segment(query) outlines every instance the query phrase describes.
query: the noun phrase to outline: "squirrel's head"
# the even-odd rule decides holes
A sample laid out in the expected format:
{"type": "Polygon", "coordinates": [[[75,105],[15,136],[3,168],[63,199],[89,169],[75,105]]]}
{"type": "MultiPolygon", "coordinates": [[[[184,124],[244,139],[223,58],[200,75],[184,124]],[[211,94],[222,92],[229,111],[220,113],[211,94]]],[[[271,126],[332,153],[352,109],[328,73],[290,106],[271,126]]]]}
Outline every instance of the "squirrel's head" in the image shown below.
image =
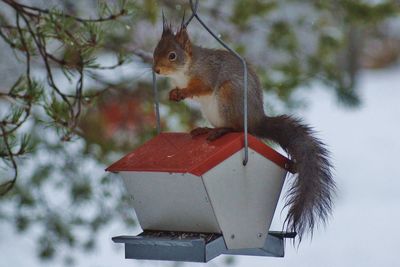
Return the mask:
{"type": "Polygon", "coordinates": [[[153,69],[156,73],[167,76],[185,68],[185,64],[190,60],[192,53],[192,46],[187,32],[186,27],[183,23],[175,35],[171,29],[171,25],[168,25],[164,19],[163,26],[163,31],[162,36],[156,47],[154,51],[153,58],[153,69]]]}

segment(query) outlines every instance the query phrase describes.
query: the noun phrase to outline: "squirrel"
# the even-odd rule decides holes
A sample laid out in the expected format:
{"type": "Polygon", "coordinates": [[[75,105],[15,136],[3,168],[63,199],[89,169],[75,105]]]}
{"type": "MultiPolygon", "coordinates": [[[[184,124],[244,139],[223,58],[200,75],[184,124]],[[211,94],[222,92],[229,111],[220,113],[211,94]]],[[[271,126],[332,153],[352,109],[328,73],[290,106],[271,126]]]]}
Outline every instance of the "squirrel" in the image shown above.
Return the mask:
{"type": "MultiPolygon", "coordinates": [[[[243,131],[243,67],[240,60],[227,51],[200,47],[191,43],[186,27],[183,23],[175,34],[164,19],[162,35],[154,51],[153,58],[153,70],[158,74],[171,78],[177,87],[169,92],[169,100],[174,101],[179,101],[190,98],[200,103],[203,114],[214,128],[200,127],[195,129],[190,132],[192,136],[207,135],[207,140],[212,141],[230,132],[238,132],[243,131]]],[[[329,152],[324,143],[314,136],[314,132],[310,126],[303,124],[301,120],[285,115],[270,117],[264,113],[262,90],[259,79],[250,64],[248,71],[248,132],[258,137],[271,140],[279,144],[290,156],[294,162],[297,174],[293,179],[286,197],[285,207],[288,207],[288,213],[284,223],[286,230],[296,232],[300,241],[306,232],[312,233],[319,222],[325,223],[332,211],[333,201],[336,186],[332,174],[333,167],[330,161],[329,152]]]]}

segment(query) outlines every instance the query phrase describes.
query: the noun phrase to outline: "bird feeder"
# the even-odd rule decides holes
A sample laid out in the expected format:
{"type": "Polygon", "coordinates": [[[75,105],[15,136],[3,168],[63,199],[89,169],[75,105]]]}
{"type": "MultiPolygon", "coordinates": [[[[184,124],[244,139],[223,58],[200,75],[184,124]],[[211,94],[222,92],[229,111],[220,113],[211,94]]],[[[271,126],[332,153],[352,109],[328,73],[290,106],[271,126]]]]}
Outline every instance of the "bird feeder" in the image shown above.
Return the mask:
{"type": "Polygon", "coordinates": [[[207,141],[205,136],[192,137],[185,133],[162,133],[152,139],[107,168],[111,172],[118,172],[122,177],[136,213],[140,225],[144,232],[137,236],[121,236],[112,238],[116,242],[125,243],[125,258],[205,262],[221,254],[273,256],[284,257],[283,238],[294,237],[292,233],[268,232],[288,169],[289,160],[253,136],[248,135],[249,155],[248,164],[242,165],[242,155],[244,148],[243,133],[230,133],[212,142],[207,141]]]}
{"type": "Polygon", "coordinates": [[[206,262],[221,254],[284,257],[284,238],[294,238],[296,234],[283,232],[268,232],[288,169],[291,164],[289,160],[256,138],[248,134],[247,123],[247,65],[245,60],[228,46],[214,33],[206,25],[197,14],[199,0],[189,1],[193,13],[186,22],[185,27],[194,18],[224,47],[239,59],[243,66],[243,111],[243,133],[229,133],[212,142],[208,142],[205,135],[193,138],[189,133],[161,133],[158,96],[155,75],[153,71],[153,86],[158,135],[109,167],[107,171],[120,173],[123,179],[143,232],[136,236],[113,236],[113,242],[125,244],[125,258],[137,259],[206,262]]]}

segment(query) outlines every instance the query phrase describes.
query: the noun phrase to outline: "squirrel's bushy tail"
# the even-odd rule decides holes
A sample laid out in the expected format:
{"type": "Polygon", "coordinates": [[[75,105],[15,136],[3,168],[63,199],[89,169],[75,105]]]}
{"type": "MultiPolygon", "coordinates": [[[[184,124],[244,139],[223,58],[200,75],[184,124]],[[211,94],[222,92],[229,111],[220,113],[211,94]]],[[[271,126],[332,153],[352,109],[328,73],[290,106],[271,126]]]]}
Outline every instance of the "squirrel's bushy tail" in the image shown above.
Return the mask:
{"type": "Polygon", "coordinates": [[[287,230],[297,232],[300,242],[305,231],[312,234],[314,227],[319,222],[325,223],[332,210],[332,199],[336,187],[331,172],[332,166],[329,159],[329,153],[325,146],[320,140],[313,136],[313,131],[309,126],[302,124],[300,120],[284,115],[275,117],[265,117],[255,129],[255,134],[260,137],[269,139],[277,143],[288,152],[295,164],[295,169],[297,173],[297,177],[291,181],[291,185],[287,194],[285,206],[289,208],[285,223],[287,230]]]}

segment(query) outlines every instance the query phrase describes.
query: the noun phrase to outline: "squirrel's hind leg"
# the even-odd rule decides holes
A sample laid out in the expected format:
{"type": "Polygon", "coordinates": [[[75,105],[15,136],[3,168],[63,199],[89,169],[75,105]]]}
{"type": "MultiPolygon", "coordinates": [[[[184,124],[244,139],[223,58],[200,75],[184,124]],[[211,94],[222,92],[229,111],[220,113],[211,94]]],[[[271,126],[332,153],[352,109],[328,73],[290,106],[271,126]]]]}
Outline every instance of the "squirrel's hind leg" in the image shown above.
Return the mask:
{"type": "Polygon", "coordinates": [[[217,139],[230,132],[234,132],[234,130],[233,128],[225,127],[214,128],[204,127],[200,127],[193,129],[190,133],[193,138],[197,136],[208,134],[207,139],[209,141],[213,141],[217,139]]]}
{"type": "Polygon", "coordinates": [[[190,131],[191,136],[194,137],[202,135],[207,134],[212,130],[212,128],[206,127],[198,127],[190,131]]]}

